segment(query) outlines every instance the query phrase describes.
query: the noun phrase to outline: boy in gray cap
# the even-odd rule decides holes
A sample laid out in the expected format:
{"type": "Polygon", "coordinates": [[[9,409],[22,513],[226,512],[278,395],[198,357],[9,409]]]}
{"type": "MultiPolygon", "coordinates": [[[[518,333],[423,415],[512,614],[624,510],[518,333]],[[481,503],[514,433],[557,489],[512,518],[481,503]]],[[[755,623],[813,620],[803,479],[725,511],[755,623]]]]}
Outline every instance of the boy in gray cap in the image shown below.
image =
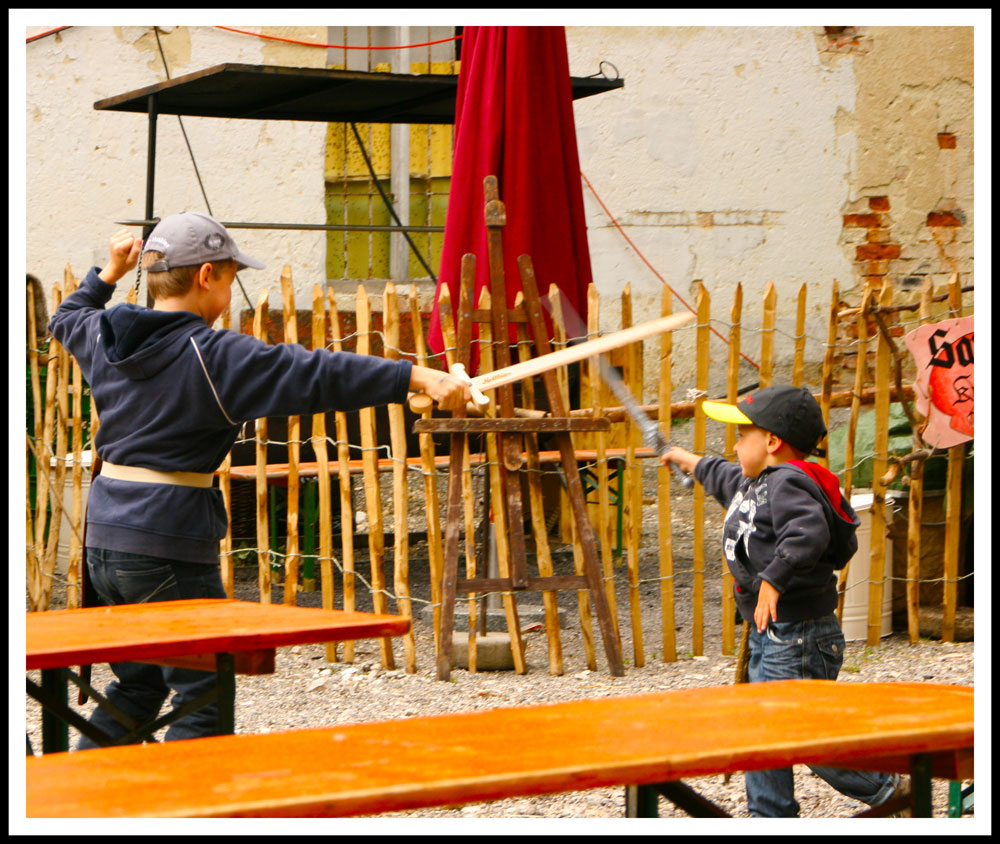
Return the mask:
{"type": "MultiPolygon", "coordinates": [[[[219,570],[219,541],[226,534],[227,518],[220,490],[212,486],[214,474],[237,439],[244,422],[267,416],[303,415],[405,402],[409,390],[426,392],[445,409],[453,409],[471,398],[468,387],[452,376],[412,363],[322,349],[310,351],[298,344],[269,345],[247,335],[210,328],[230,302],[232,283],[239,268],[264,269],[264,264],[240,251],[227,230],[213,218],[190,211],[163,218],[144,244],[125,229],[111,236],[109,265],[90,270],[78,289],[62,303],[49,324],[53,336],[76,358],[89,385],[102,422],[93,443],[102,465],[90,488],[87,512],[86,573],[104,605],[198,598],[226,598],[219,570]],[[153,308],[124,303],[106,310],[117,281],[137,265],[141,251],[153,308]]],[[[116,678],[104,695],[136,723],[150,722],[172,690],[175,711],[215,686],[215,673],[136,663],[112,663],[116,678]]],[[[166,732],[167,741],[215,734],[217,718],[214,704],[177,719],[166,732]]],[[[98,708],[90,722],[115,739],[126,736],[127,728],[98,708]]],[[[90,739],[81,737],[78,748],[96,747],[90,739]]]]}
{"type": "MultiPolygon", "coordinates": [[[[837,476],[818,464],[805,461],[827,432],[820,407],[808,389],[790,386],[773,386],[754,391],[736,405],[705,401],[702,406],[708,416],[738,426],[737,464],[718,457],[702,457],[678,447],[671,448],[660,460],[673,462],[701,483],[727,509],[723,534],[723,552],[734,579],[734,598],[744,620],[750,624],[749,682],[791,679],[836,679],[842,664],[845,639],[834,611],[838,601],[836,569],[842,569],[857,550],[856,530],[861,521],[842,494],[837,476]]],[[[794,796],[793,768],[746,772],[748,809],[754,817],[798,817],[799,805],[794,796]]],[[[897,794],[899,775],[809,766],[819,776],[847,796],[877,807],[897,794]]]]}

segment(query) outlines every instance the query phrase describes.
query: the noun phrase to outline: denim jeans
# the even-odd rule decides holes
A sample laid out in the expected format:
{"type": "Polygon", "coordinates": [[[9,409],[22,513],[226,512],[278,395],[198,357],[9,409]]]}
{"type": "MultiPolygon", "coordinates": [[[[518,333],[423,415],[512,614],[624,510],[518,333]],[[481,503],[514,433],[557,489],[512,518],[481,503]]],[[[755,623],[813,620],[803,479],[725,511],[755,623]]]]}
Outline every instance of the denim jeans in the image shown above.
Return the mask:
{"type": "MultiPolygon", "coordinates": [[[[218,566],[169,560],[130,553],[87,547],[86,552],[88,575],[103,605],[111,605],[202,598],[227,598],[218,566]]],[[[172,708],[177,709],[215,687],[216,673],[203,671],[131,662],[116,662],[109,664],[117,679],[108,685],[104,693],[108,700],[139,724],[155,719],[173,689],[172,708]]],[[[172,723],[164,736],[166,741],[216,735],[217,708],[213,703],[172,723]]],[[[90,717],[89,722],[117,740],[130,731],[100,707],[90,717]]],[[[80,736],[76,749],[89,749],[99,746],[85,736],[80,736]]]]}
{"type": "MultiPolygon", "coordinates": [[[[790,679],[836,679],[842,664],[845,642],[838,619],[832,614],[826,617],[796,622],[770,622],[764,633],[760,633],[752,626],[749,642],[750,652],[748,671],[750,683],[790,679]]],[[[794,796],[793,768],[746,772],[745,778],[749,812],[753,817],[798,817],[799,805],[794,796]]],[[[871,806],[879,805],[891,797],[899,780],[898,775],[831,768],[809,765],[812,771],[843,794],[871,806]]]]}

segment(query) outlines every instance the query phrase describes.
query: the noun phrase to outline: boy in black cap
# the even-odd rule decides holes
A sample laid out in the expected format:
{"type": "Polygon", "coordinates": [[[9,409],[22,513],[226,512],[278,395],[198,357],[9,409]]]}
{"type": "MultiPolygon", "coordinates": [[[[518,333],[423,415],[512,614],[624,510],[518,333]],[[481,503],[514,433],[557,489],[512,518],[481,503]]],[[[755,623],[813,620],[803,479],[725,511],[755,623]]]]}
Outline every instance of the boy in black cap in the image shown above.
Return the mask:
{"type": "MultiPolygon", "coordinates": [[[[702,457],[675,446],[662,457],[663,464],[671,460],[701,483],[726,509],[722,548],[734,581],[735,601],[744,620],[750,624],[749,682],[803,678],[836,679],[843,661],[844,639],[835,611],[838,599],[836,570],[843,568],[857,550],[856,530],[861,522],[840,490],[838,478],[822,466],[804,460],[827,432],[820,407],[808,389],[790,386],[773,386],[754,391],[736,405],[705,401],[702,406],[709,417],[738,425],[737,465],[719,457],[702,457]]],[[[752,817],[797,817],[792,768],[746,772],[748,807],[752,817]]],[[[900,780],[897,775],[810,766],[814,772],[841,792],[873,807],[893,797],[900,780]]]]}
{"type": "MultiPolygon", "coordinates": [[[[49,323],[53,336],[79,361],[102,421],[94,442],[102,466],[89,491],[85,555],[88,576],[104,605],[226,596],[220,577],[218,550],[228,524],[221,493],[213,484],[214,473],[232,447],[246,421],[273,415],[302,415],[404,402],[410,389],[426,392],[445,409],[458,407],[471,398],[468,387],[454,377],[407,362],[286,344],[271,346],[244,334],[210,328],[231,300],[231,285],[238,269],[265,265],[241,252],[226,229],[211,217],[190,211],[164,218],[152,231],[145,246],[124,229],[110,239],[110,259],[105,269],[92,268],[76,291],[63,302],[49,323]],[[141,252],[153,309],[125,303],[105,310],[117,281],[137,264],[141,252]]],[[[136,663],[113,663],[116,677],[104,694],[124,714],[140,724],[153,720],[172,689],[175,711],[214,687],[215,673],[136,663]]],[[[167,741],[215,734],[217,728],[214,704],[177,719],[166,732],[167,741]]],[[[99,708],[90,721],[115,739],[129,731],[99,708]]],[[[82,736],[78,748],[97,746],[82,736]]]]}

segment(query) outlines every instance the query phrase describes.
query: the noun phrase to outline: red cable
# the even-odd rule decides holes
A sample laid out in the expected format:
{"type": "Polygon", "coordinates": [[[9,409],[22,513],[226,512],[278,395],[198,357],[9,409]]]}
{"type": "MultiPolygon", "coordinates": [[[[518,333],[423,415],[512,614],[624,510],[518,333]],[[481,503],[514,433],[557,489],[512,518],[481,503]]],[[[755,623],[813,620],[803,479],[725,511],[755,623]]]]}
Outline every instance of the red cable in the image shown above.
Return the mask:
{"type": "MultiPolygon", "coordinates": [[[[650,263],[624,231],[621,226],[601,199],[585,174],[581,172],[581,176],[607,216],[639,257],[653,273],[691,313],[696,314],[696,312],[665,280],[650,263]]],[[[754,367],[759,370],[761,366],[741,352],[740,356],[754,367]]],[[[730,341],[713,327],[708,328],[728,345],[730,341]]]]}
{"type": "Polygon", "coordinates": [[[30,43],[49,35],[71,28],[70,26],[62,26],[60,27],[56,27],[47,31],[39,33],[30,37],[26,38],[26,43],[30,43]]]}
{"type": "Polygon", "coordinates": [[[352,49],[369,50],[404,49],[430,46],[460,39],[462,35],[455,36],[435,41],[427,42],[421,44],[382,46],[367,47],[363,46],[335,45],[301,41],[246,31],[224,26],[218,26],[217,28],[241,34],[254,36],[260,38],[313,47],[320,47],[332,49],[352,49]]]}

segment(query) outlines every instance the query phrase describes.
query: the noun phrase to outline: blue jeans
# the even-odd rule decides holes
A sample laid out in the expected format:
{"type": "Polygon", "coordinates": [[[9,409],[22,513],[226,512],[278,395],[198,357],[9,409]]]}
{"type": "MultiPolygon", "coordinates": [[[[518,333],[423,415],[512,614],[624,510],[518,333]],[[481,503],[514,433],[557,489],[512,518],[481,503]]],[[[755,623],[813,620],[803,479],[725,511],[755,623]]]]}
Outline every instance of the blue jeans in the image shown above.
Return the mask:
{"type": "MultiPolygon", "coordinates": [[[[87,547],[86,552],[88,575],[103,605],[111,605],[202,598],[227,598],[218,566],[169,560],[130,553],[87,547]]],[[[131,662],[119,662],[109,664],[117,679],[108,685],[104,693],[110,702],[140,725],[155,719],[173,689],[172,708],[177,709],[215,687],[217,682],[216,673],[203,671],[131,662]]],[[[213,703],[172,723],[164,736],[167,741],[216,735],[217,708],[213,703]]],[[[103,709],[97,708],[88,721],[112,737],[119,740],[130,731],[103,709]]],[[[85,736],[80,736],[76,749],[89,749],[99,746],[85,736]]]]}
{"type": "MultiPolygon", "coordinates": [[[[832,614],[826,617],[796,622],[770,622],[764,633],[758,633],[754,624],[749,637],[750,654],[748,670],[750,683],[790,679],[818,679],[835,680],[842,665],[845,642],[838,619],[832,614]]],[[[793,768],[746,772],[745,778],[749,812],[753,817],[798,817],[799,805],[794,796],[793,768]]],[[[843,794],[872,806],[878,806],[892,796],[899,780],[898,775],[831,768],[809,765],[811,770],[843,794]]]]}

